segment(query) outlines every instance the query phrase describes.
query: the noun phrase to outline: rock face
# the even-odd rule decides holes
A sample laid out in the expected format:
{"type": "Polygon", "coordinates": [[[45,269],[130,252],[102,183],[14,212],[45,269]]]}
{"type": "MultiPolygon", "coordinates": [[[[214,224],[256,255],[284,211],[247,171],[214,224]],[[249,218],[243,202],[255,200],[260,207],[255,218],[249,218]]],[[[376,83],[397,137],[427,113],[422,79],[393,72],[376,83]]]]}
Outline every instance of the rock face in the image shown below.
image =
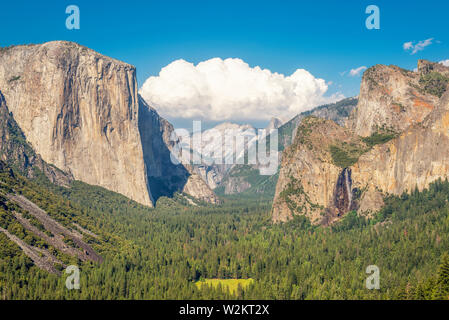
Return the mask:
{"type": "Polygon", "coordinates": [[[101,55],[89,49],[73,43],[58,41],[41,45],[19,46],[11,48],[0,54],[0,87],[6,98],[10,110],[33,148],[41,155],[44,160],[69,173],[76,179],[94,185],[98,185],[123,194],[140,203],[151,206],[152,202],[145,174],[145,168],[138,126],[138,109],[136,71],[133,66],[101,55]]]}
{"type": "Polygon", "coordinates": [[[195,198],[207,203],[218,204],[220,203],[220,201],[213,191],[209,188],[207,186],[202,178],[198,175],[194,173],[191,173],[186,183],[183,187],[182,192],[183,192],[192,196],[195,198]]]}
{"type": "Polygon", "coordinates": [[[438,100],[437,97],[423,90],[420,81],[422,70],[418,69],[418,72],[408,71],[395,66],[376,65],[370,68],[364,73],[360,90],[359,102],[356,109],[353,111],[347,125],[358,135],[366,137],[371,135],[381,129],[396,132],[401,132],[411,125],[422,121],[433,109],[438,100]]]}
{"type": "Polygon", "coordinates": [[[388,194],[399,195],[404,192],[409,192],[417,188],[421,190],[439,178],[444,179],[449,177],[449,99],[448,82],[449,68],[426,61],[419,61],[417,73],[402,70],[396,67],[376,66],[367,70],[363,78],[358,106],[353,112],[346,128],[338,126],[335,122],[307,118],[303,120],[297,131],[295,143],[284,151],[272,212],[274,222],[286,221],[297,214],[307,216],[314,223],[330,224],[352,210],[357,210],[359,214],[370,215],[382,207],[384,196],[388,194]],[[404,107],[398,112],[394,106],[400,104],[404,107]]]}
{"type": "MultiPolygon", "coordinates": [[[[192,170],[200,176],[207,184],[212,189],[219,194],[230,195],[244,193],[272,199],[274,192],[278,176],[261,176],[257,165],[225,164],[211,164],[205,163],[192,166],[192,170]]],[[[280,119],[272,118],[265,130],[278,129],[279,137],[279,150],[281,151],[293,142],[295,132],[299,124],[306,116],[313,115],[320,118],[329,119],[333,120],[340,124],[344,124],[350,113],[357,104],[357,98],[348,98],[333,104],[320,106],[299,115],[284,124],[280,119]]],[[[219,131],[223,136],[226,130],[234,130],[242,134],[246,131],[257,130],[249,125],[240,125],[226,122],[217,126],[212,129],[206,130],[202,133],[202,148],[203,154],[210,154],[212,151],[221,149],[216,145],[224,143],[213,138],[214,132],[219,131]]],[[[232,157],[236,156],[232,152],[226,154],[225,157],[232,157]]]]}
{"type": "Polygon", "coordinates": [[[38,174],[37,170],[41,172],[53,183],[62,186],[68,186],[73,178],[69,175],[52,166],[48,165],[39,155],[35,153],[31,146],[27,143],[23,133],[10,113],[3,95],[0,90],[0,156],[3,161],[11,167],[18,171],[23,175],[29,178],[35,178],[38,174]]]}
{"type": "Polygon", "coordinates": [[[172,150],[179,141],[174,133],[174,128],[168,121],[158,115],[155,109],[149,106],[139,94],[139,130],[142,141],[143,153],[147,178],[152,194],[154,201],[163,196],[171,197],[176,192],[185,192],[193,197],[208,203],[218,203],[219,201],[215,194],[190,166],[185,166],[181,164],[174,164],[171,160],[170,154],[172,150]]]}
{"type": "MultiPolygon", "coordinates": [[[[434,73],[438,73],[444,76],[449,76],[449,67],[446,66],[440,63],[434,63],[430,61],[426,60],[419,60],[418,63],[418,73],[423,76],[425,76],[434,73]]],[[[434,85],[435,87],[435,82],[434,85]]]]}
{"type": "Polygon", "coordinates": [[[230,166],[226,165],[220,165],[214,164],[210,165],[204,164],[194,165],[191,167],[193,171],[200,176],[211,189],[216,189],[220,185],[224,178],[226,173],[230,169],[226,168],[230,166]]]}
{"type": "Polygon", "coordinates": [[[271,129],[276,129],[280,128],[283,124],[283,123],[280,119],[273,117],[268,125],[265,129],[268,131],[273,130],[271,129]]]}
{"type": "MultiPolygon", "coordinates": [[[[337,181],[341,181],[344,170],[333,162],[330,147],[338,143],[353,144],[361,143],[349,130],[339,126],[333,121],[310,117],[306,117],[300,124],[294,143],[284,151],[273,205],[272,215],[275,222],[286,221],[296,214],[302,214],[309,218],[313,223],[320,223],[326,213],[326,208],[334,207],[336,195],[341,196],[336,188],[337,181]]],[[[337,216],[343,214],[333,209],[332,214],[337,216]]],[[[347,190],[345,185],[342,195],[347,190]]]]}
{"type": "Polygon", "coordinates": [[[120,193],[144,205],[152,206],[154,201],[161,195],[170,195],[177,191],[182,192],[188,184],[188,190],[202,199],[213,199],[218,201],[213,193],[205,184],[202,188],[188,168],[173,165],[170,160],[170,151],[175,142],[169,140],[174,127],[162,118],[139,97],[136,78],[136,71],[133,66],[105,56],[77,44],[63,41],[56,41],[43,44],[0,48],[0,89],[4,94],[9,110],[32,148],[41,156],[44,161],[57,167],[75,179],[120,193]]]}
{"type": "MultiPolygon", "coordinates": [[[[417,188],[421,190],[427,187],[432,182],[440,178],[449,178],[449,91],[442,98],[436,108],[422,123],[410,127],[397,138],[385,144],[378,146],[369,152],[361,156],[357,163],[352,167],[354,186],[360,189],[368,188],[364,195],[369,198],[379,197],[379,193],[399,195],[404,192],[410,192],[417,188]]],[[[378,209],[381,203],[365,204],[363,197],[360,211],[372,212],[378,209]]]]}

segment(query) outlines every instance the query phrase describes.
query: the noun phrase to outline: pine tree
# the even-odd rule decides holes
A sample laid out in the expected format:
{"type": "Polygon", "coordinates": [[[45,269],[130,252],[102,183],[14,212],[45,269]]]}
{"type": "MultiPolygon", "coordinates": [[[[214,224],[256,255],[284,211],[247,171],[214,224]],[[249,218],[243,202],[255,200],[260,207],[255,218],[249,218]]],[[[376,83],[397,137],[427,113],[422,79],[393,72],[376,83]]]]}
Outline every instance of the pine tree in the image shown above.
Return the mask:
{"type": "Polygon", "coordinates": [[[437,298],[440,299],[448,300],[449,298],[449,256],[447,253],[443,255],[442,261],[440,265],[438,273],[437,288],[437,298]]]}

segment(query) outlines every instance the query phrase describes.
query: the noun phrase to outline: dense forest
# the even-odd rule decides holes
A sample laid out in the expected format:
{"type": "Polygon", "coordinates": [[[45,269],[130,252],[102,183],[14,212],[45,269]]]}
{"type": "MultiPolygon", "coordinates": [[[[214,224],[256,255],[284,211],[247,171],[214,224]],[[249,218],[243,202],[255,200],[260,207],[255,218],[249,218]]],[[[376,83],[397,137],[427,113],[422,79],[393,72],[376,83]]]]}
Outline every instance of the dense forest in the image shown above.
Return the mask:
{"type": "Polygon", "coordinates": [[[49,248],[48,244],[29,233],[14,219],[13,210],[20,210],[6,198],[6,193],[15,192],[26,196],[62,224],[72,228],[75,223],[95,233],[99,237],[85,237],[87,242],[105,259],[102,263],[84,262],[50,248],[61,261],[80,266],[80,290],[68,290],[65,286],[66,274],[51,274],[36,267],[17,245],[0,232],[0,299],[258,299],[447,299],[449,295],[449,216],[449,181],[437,181],[426,190],[396,197],[388,197],[384,208],[370,219],[360,217],[354,212],[348,213],[342,221],[329,227],[312,226],[307,219],[299,216],[287,223],[272,225],[270,217],[271,202],[258,199],[227,198],[221,206],[190,206],[185,198],[179,195],[172,199],[160,198],[156,209],[144,207],[118,194],[75,181],[70,188],[58,187],[49,183],[41,176],[32,181],[6,170],[0,173],[0,226],[33,246],[49,248]],[[195,286],[197,280],[216,279],[253,279],[250,285],[232,292],[223,287],[195,286]],[[369,290],[365,287],[366,269],[370,265],[377,265],[380,271],[380,290],[369,290]]]}

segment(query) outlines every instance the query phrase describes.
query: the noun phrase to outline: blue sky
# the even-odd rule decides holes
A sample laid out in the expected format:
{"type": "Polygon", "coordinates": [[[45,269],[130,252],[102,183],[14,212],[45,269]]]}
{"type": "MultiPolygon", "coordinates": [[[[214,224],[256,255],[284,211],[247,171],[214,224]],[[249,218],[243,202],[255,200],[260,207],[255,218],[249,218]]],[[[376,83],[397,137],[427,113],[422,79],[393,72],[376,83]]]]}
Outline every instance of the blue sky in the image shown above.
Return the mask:
{"type": "Polygon", "coordinates": [[[53,40],[68,40],[77,42],[102,53],[135,65],[138,71],[139,87],[150,76],[156,76],[162,68],[178,58],[196,63],[216,57],[224,58],[240,58],[252,66],[259,66],[288,76],[298,68],[304,68],[317,77],[333,83],[329,88],[329,94],[339,91],[346,96],[358,95],[360,78],[340,74],[361,66],[371,66],[375,64],[392,64],[411,69],[415,68],[417,60],[423,58],[438,61],[449,59],[449,28],[447,20],[449,1],[443,0],[411,1],[353,1],[322,0],[318,1],[235,1],[231,0],[187,1],[139,1],[135,0],[119,1],[43,1],[35,2],[17,0],[2,3],[0,14],[0,46],[30,43],[40,43],[53,40]],[[71,4],[79,6],[81,13],[81,30],[67,30],[65,26],[65,8],[71,4]],[[381,30],[366,30],[365,25],[365,9],[370,3],[380,7],[381,30]],[[403,49],[403,43],[434,38],[433,44],[413,55],[403,49]]]}

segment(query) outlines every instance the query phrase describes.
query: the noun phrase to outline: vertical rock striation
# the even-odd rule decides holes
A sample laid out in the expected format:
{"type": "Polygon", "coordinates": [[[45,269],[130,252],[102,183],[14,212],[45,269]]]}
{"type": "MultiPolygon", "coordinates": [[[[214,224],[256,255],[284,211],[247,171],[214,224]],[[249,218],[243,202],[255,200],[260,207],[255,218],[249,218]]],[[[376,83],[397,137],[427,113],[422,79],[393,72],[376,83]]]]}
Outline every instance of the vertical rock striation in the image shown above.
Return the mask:
{"type": "Polygon", "coordinates": [[[72,180],[71,176],[54,167],[49,165],[39,156],[27,142],[23,133],[10,113],[6,103],[6,101],[1,91],[0,92],[0,159],[16,170],[17,170],[23,175],[29,178],[34,178],[38,175],[38,171],[42,172],[51,182],[58,185],[67,187],[72,180]]]}
{"type": "Polygon", "coordinates": [[[133,66],[99,54],[85,47],[70,42],[57,41],[38,45],[20,46],[4,49],[0,53],[0,87],[6,99],[9,109],[31,145],[42,157],[45,161],[73,175],[75,179],[94,185],[98,185],[113,191],[121,193],[138,202],[148,206],[152,205],[145,169],[142,147],[138,127],[138,106],[136,72],[133,66]]]}

